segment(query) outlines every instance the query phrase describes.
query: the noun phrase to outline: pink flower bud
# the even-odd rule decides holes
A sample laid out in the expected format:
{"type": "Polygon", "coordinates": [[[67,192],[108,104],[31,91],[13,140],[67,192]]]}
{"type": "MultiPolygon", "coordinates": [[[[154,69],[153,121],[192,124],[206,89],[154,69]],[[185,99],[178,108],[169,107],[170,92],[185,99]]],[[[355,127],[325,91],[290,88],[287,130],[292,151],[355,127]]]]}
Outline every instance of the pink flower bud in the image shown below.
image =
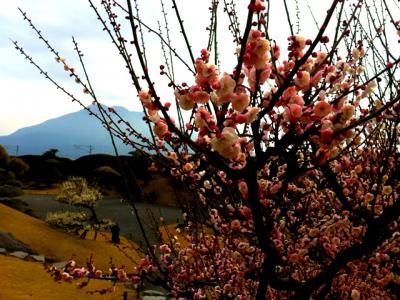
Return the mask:
{"type": "Polygon", "coordinates": [[[321,131],[321,141],[325,143],[328,143],[332,141],[332,139],[334,131],[330,128],[326,128],[322,130],[321,131]]]}
{"type": "Polygon", "coordinates": [[[171,250],[167,244],[164,244],[160,246],[160,249],[161,253],[166,254],[172,253],[171,252],[171,250]]]}
{"type": "Polygon", "coordinates": [[[240,181],[239,184],[239,190],[242,195],[246,200],[248,196],[248,190],[247,183],[244,181],[240,181]]]}
{"type": "Polygon", "coordinates": [[[236,116],[235,121],[236,123],[240,124],[245,123],[247,119],[246,115],[242,114],[240,114],[236,116]]]}
{"type": "Polygon", "coordinates": [[[241,227],[241,224],[239,220],[236,219],[232,221],[231,224],[231,229],[235,231],[239,231],[241,227]]]}
{"type": "Polygon", "coordinates": [[[139,97],[140,101],[144,104],[150,103],[151,101],[151,97],[149,93],[147,91],[141,90],[139,93],[139,97]]]}
{"type": "Polygon", "coordinates": [[[290,114],[290,119],[293,120],[299,119],[302,115],[302,107],[300,105],[296,104],[289,104],[288,106],[289,116],[290,114]]]}

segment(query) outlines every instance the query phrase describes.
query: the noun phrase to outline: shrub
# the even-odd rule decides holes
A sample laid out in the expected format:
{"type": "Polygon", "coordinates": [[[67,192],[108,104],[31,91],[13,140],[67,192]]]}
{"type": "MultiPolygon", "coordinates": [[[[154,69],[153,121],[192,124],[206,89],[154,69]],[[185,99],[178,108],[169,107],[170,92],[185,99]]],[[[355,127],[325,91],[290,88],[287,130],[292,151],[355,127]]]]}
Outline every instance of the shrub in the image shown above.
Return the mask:
{"type": "Polygon", "coordinates": [[[45,160],[44,160],[40,167],[38,174],[38,179],[44,183],[48,185],[50,185],[60,181],[63,177],[63,175],[59,169],[59,165],[60,165],[58,160],[54,158],[49,158],[45,160]]]}
{"type": "Polygon", "coordinates": [[[68,232],[72,232],[77,233],[81,230],[85,229],[89,229],[89,217],[86,213],[82,212],[75,212],[67,211],[61,212],[49,212],[46,217],[46,222],[55,227],[64,230],[68,232]]]}
{"type": "Polygon", "coordinates": [[[22,200],[17,198],[7,199],[1,199],[0,197],[0,204],[2,204],[17,210],[21,212],[29,215],[35,217],[37,217],[34,212],[29,206],[29,204],[22,200]]]}
{"type": "Polygon", "coordinates": [[[111,167],[109,166],[102,166],[97,168],[93,170],[93,172],[100,176],[111,177],[121,177],[121,174],[111,167]]]}
{"type": "Polygon", "coordinates": [[[49,213],[46,219],[48,223],[58,228],[68,231],[74,232],[77,234],[80,230],[84,230],[84,231],[81,237],[85,236],[88,230],[93,229],[97,235],[97,231],[109,229],[114,223],[108,219],[99,219],[96,214],[95,207],[97,203],[102,197],[102,196],[99,190],[93,187],[89,186],[85,178],[79,177],[71,177],[62,183],[60,189],[60,193],[57,197],[58,202],[69,204],[87,211],[73,212],[69,211],[49,213]]]}
{"type": "Polygon", "coordinates": [[[22,176],[25,172],[29,170],[29,165],[23,160],[17,157],[11,157],[11,158],[7,166],[8,166],[8,169],[12,171],[17,176],[22,176]]]}
{"type": "Polygon", "coordinates": [[[5,183],[5,184],[21,188],[23,187],[23,183],[21,181],[14,179],[8,179],[5,183]]]}
{"type": "Polygon", "coordinates": [[[23,192],[20,187],[12,185],[5,184],[0,186],[0,197],[15,197],[19,196],[23,194],[23,192]]]}
{"type": "Polygon", "coordinates": [[[10,158],[7,151],[3,145],[0,145],[0,168],[2,168],[6,167],[10,160],[10,158]]]}
{"type": "MultiPolygon", "coordinates": [[[[0,168],[0,185],[8,184],[8,183],[13,181],[17,179],[15,179],[15,174],[12,172],[8,170],[0,168]]],[[[10,185],[12,185],[11,183],[10,185]]]]}
{"type": "Polygon", "coordinates": [[[109,219],[102,219],[97,223],[93,223],[90,215],[86,212],[82,211],[78,212],[66,211],[61,211],[59,212],[51,212],[47,214],[46,218],[46,222],[52,226],[59,229],[77,234],[81,231],[87,232],[88,230],[101,231],[109,230],[115,223],[109,219]]]}

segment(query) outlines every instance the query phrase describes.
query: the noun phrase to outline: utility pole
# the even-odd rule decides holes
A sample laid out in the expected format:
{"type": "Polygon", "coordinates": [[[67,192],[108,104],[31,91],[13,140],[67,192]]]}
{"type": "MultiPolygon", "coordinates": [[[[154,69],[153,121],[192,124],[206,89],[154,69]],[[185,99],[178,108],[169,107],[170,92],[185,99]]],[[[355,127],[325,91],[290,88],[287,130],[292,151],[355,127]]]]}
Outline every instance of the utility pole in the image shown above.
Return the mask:
{"type": "Polygon", "coordinates": [[[4,147],[9,151],[7,152],[12,153],[12,149],[15,149],[15,156],[18,156],[19,150],[20,149],[19,145],[4,145],[4,147]]]}
{"type": "Polygon", "coordinates": [[[94,146],[90,144],[91,145],[73,145],[75,148],[76,149],[82,150],[86,152],[90,155],[93,153],[94,147],[94,146]]]}

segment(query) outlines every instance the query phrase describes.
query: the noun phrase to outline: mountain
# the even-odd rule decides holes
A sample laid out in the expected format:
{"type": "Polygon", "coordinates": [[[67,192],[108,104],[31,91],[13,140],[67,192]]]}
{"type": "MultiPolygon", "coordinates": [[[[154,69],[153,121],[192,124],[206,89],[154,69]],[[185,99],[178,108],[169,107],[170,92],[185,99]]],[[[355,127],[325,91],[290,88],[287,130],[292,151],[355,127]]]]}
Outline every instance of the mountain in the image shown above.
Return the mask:
{"type": "MultiPolygon", "coordinates": [[[[64,157],[75,158],[92,153],[101,153],[114,154],[114,152],[108,132],[94,116],[90,116],[86,110],[82,110],[77,112],[67,114],[60,117],[51,119],[37,125],[22,128],[11,134],[6,136],[0,136],[0,144],[4,145],[11,155],[42,154],[51,148],[59,149],[57,155],[64,157]]],[[[138,112],[130,111],[123,107],[113,107],[123,119],[127,121],[138,131],[142,133],[147,137],[150,137],[148,126],[142,119],[144,115],[142,112],[138,112]]],[[[126,154],[133,149],[118,141],[117,146],[121,154],[126,154]]],[[[98,107],[94,105],[89,107],[94,113],[98,113],[98,107]]],[[[127,126],[119,126],[124,129],[127,126]]]]}

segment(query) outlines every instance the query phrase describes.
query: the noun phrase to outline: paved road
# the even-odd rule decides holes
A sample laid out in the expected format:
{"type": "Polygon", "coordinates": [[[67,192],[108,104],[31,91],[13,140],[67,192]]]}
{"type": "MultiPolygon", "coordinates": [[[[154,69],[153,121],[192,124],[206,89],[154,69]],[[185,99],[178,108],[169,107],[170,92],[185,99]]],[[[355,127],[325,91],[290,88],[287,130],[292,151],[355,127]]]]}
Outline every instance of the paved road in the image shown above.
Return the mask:
{"type": "MultiPolygon", "coordinates": [[[[120,228],[122,234],[136,242],[140,243],[144,243],[144,241],[137,220],[133,213],[132,207],[125,201],[121,201],[121,199],[113,197],[104,197],[95,208],[99,218],[108,218],[117,222],[120,228]]],[[[156,235],[154,231],[154,225],[153,216],[158,220],[162,215],[167,223],[175,223],[179,220],[181,220],[181,213],[179,209],[168,207],[142,203],[137,203],[136,206],[139,212],[141,219],[144,224],[145,228],[151,243],[156,243],[157,241],[156,235]]],[[[76,210],[76,208],[56,201],[54,196],[23,195],[20,198],[29,204],[29,205],[37,216],[44,219],[49,212],[52,212],[64,210],[76,210]]]]}

